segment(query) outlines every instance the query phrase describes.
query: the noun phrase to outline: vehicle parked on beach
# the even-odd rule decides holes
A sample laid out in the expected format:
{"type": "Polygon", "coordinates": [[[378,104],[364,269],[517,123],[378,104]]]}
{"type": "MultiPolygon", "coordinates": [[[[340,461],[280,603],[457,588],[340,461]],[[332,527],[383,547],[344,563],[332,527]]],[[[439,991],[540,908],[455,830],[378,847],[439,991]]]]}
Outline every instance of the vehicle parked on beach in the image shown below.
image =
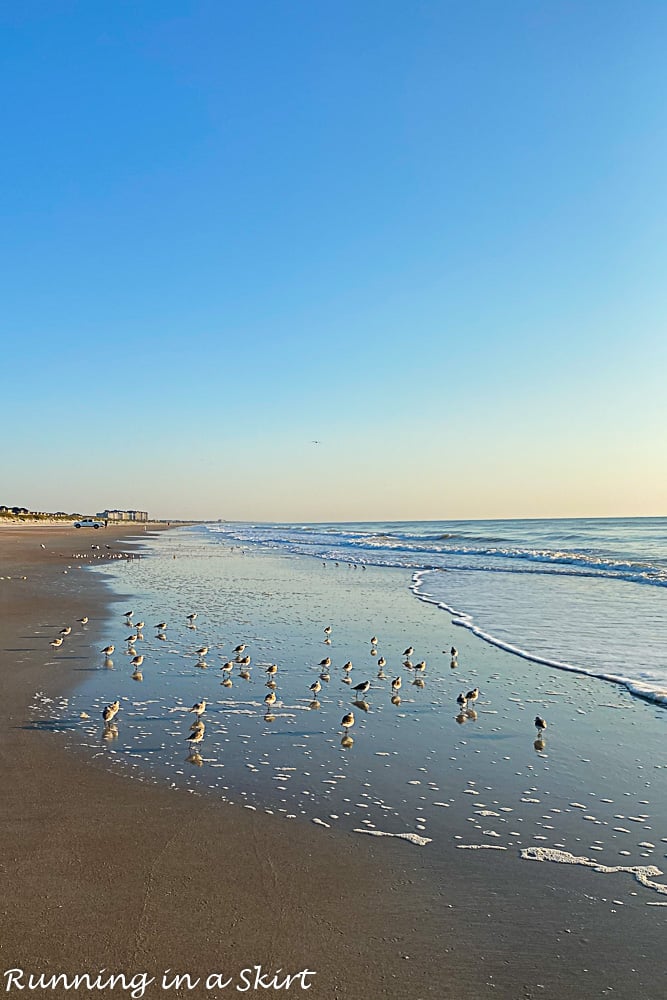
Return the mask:
{"type": "Polygon", "coordinates": [[[97,529],[104,526],[104,523],[93,519],[85,519],[75,522],[74,526],[77,528],[87,527],[91,527],[97,529]]]}

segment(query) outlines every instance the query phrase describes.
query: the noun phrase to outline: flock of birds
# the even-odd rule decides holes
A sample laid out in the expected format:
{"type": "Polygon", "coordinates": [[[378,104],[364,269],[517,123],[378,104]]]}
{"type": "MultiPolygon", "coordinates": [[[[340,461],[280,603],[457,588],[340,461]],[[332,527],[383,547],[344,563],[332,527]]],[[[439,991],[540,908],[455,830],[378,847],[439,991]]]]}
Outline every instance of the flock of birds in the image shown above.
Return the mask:
{"type": "MultiPolygon", "coordinates": [[[[145,656],[137,651],[135,643],[143,639],[144,621],[133,622],[134,612],[129,610],[123,618],[131,632],[125,639],[127,655],[131,655],[132,679],[143,680],[141,669],[145,656]]],[[[238,664],[241,678],[250,679],[251,656],[246,653],[246,643],[240,643],[233,650],[234,657],[221,665],[224,686],[232,687],[231,673],[238,664]]],[[[348,660],[342,667],[342,682],[349,685],[354,694],[354,707],[367,712],[370,706],[365,699],[371,687],[371,681],[367,679],[355,685],[351,683],[352,662],[348,660]]],[[[206,727],[203,717],[207,706],[207,700],[201,700],[193,705],[188,711],[196,716],[186,739],[191,748],[199,745],[204,739],[206,727]]],[[[458,695],[456,700],[459,711],[455,721],[461,723],[478,717],[474,707],[480,696],[480,689],[476,687],[458,695]]],[[[272,710],[278,701],[277,684],[278,664],[272,663],[264,668],[267,677],[266,684],[269,690],[264,699],[265,721],[273,721],[272,710]]],[[[330,681],[331,656],[326,656],[319,663],[320,676],[309,686],[310,708],[319,708],[318,696],[324,684],[330,681]]],[[[426,661],[412,662],[414,647],[409,645],[403,652],[403,666],[414,673],[413,685],[422,688],[426,685],[423,677],[427,666],[426,661]]],[[[107,737],[118,734],[114,721],[120,709],[120,699],[104,706],[102,713],[107,737]]],[[[354,711],[349,711],[341,720],[342,746],[349,747],[354,742],[350,732],[356,722],[354,711]]],[[[370,655],[377,658],[378,680],[387,680],[385,656],[378,656],[378,639],[375,635],[370,638],[370,655]]],[[[402,676],[398,675],[391,680],[391,703],[397,706],[401,703],[402,676]]],[[[537,731],[536,750],[544,749],[544,732],[548,726],[544,718],[536,716],[534,724],[537,731]]],[[[72,632],[72,627],[67,624],[50,644],[54,649],[58,649],[72,632]]],[[[205,658],[209,651],[209,646],[203,645],[195,650],[199,666],[206,666],[205,658]]],[[[162,621],[154,626],[157,638],[165,641],[168,622],[162,621]]],[[[108,663],[116,647],[111,643],[100,650],[108,663]]],[[[198,613],[192,612],[185,619],[188,628],[195,630],[198,613]]],[[[452,646],[450,650],[450,667],[455,668],[458,664],[458,650],[452,646]]],[[[331,646],[333,627],[329,625],[324,628],[324,643],[331,646]]],[[[86,615],[76,620],[84,627],[89,620],[86,615]]]]}

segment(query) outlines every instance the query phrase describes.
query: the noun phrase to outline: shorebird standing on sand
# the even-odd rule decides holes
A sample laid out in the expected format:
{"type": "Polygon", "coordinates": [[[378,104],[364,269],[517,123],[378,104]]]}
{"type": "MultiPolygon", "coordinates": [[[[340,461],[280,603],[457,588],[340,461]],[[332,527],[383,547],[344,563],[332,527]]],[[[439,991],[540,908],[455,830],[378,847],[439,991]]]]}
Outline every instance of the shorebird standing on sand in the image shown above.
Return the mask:
{"type": "Polygon", "coordinates": [[[480,693],[477,687],[472,690],[466,693],[466,700],[473,703],[477,701],[480,693]]]}
{"type": "Polygon", "coordinates": [[[393,693],[397,694],[400,689],[402,684],[402,680],[400,675],[393,680],[391,685],[393,693]]]}
{"type": "Polygon", "coordinates": [[[277,697],[276,693],[272,690],[265,696],[264,701],[265,705],[270,708],[276,703],[277,697]]]}
{"type": "Polygon", "coordinates": [[[101,653],[105,654],[105,656],[110,657],[113,653],[116,647],[112,644],[107,646],[101,650],[101,653]]]}
{"type": "Polygon", "coordinates": [[[410,658],[414,652],[414,648],[410,645],[409,647],[405,649],[402,655],[406,658],[410,658]]]}
{"type": "Polygon", "coordinates": [[[313,684],[310,685],[310,690],[315,698],[321,690],[322,686],[320,681],[316,680],[313,684]]]}
{"type": "Polygon", "coordinates": [[[83,617],[77,620],[80,624],[85,625],[87,624],[89,620],[88,616],[83,616],[83,617]]]}
{"type": "Polygon", "coordinates": [[[50,642],[50,645],[55,649],[59,648],[63,643],[63,638],[56,638],[50,642]]]}
{"type": "Polygon", "coordinates": [[[105,707],[102,714],[105,724],[111,723],[114,718],[118,712],[120,707],[119,699],[110,704],[105,707]]]}
{"type": "Polygon", "coordinates": [[[162,622],[160,623],[159,623],[154,626],[159,632],[163,632],[167,627],[167,622],[162,622]]]}
{"type": "Polygon", "coordinates": [[[206,701],[202,699],[202,701],[193,705],[189,712],[197,714],[198,719],[203,714],[206,708],[206,701]]]}
{"type": "Polygon", "coordinates": [[[352,691],[355,691],[358,697],[361,698],[367,693],[370,687],[370,681],[367,680],[353,687],[352,691]]]}
{"type": "Polygon", "coordinates": [[[186,741],[193,745],[199,744],[203,740],[205,731],[204,725],[202,724],[201,728],[195,729],[191,734],[186,737],[186,741]]]}
{"type": "Polygon", "coordinates": [[[131,665],[137,670],[142,664],[144,660],[144,655],[140,654],[133,657],[131,661],[131,665]]]}
{"type": "Polygon", "coordinates": [[[544,719],[539,716],[535,716],[535,726],[538,732],[538,737],[541,737],[544,731],[547,727],[547,723],[544,719]]]}
{"type": "Polygon", "coordinates": [[[341,722],[341,726],[346,733],[349,729],[353,727],[355,723],[355,719],[354,714],[351,712],[344,716],[341,722]]]}
{"type": "Polygon", "coordinates": [[[59,634],[62,636],[67,636],[71,633],[72,629],[71,626],[66,626],[62,629],[61,629],[59,634]]]}
{"type": "Polygon", "coordinates": [[[197,613],[192,613],[186,616],[186,620],[191,624],[193,624],[198,615],[197,613]]]}
{"type": "Polygon", "coordinates": [[[331,659],[330,657],[326,657],[320,661],[319,665],[321,668],[325,668],[330,667],[331,663],[331,659]]]}

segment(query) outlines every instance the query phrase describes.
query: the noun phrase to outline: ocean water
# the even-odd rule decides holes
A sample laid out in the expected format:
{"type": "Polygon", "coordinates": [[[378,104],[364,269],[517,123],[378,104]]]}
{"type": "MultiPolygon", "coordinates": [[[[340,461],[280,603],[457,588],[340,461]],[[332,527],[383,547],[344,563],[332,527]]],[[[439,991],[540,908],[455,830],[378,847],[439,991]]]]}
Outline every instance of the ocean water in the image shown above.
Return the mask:
{"type": "Polygon", "coordinates": [[[635,694],[667,705],[667,518],[638,518],[630,519],[581,519],[397,522],[368,524],[260,525],[222,523],[210,526],[210,531],[238,544],[256,545],[356,565],[402,567],[413,571],[412,588],[415,595],[449,613],[456,624],[472,630],[476,635],[524,657],[562,669],[578,671],[626,685],[635,694]]]}
{"type": "MultiPolygon", "coordinates": [[[[627,532],[607,522],[502,523],[302,526],[219,524],[176,529],[146,540],[141,557],[86,570],[103,573],[116,596],[108,620],[75,629],[81,685],[55,702],[36,691],[33,724],[66,732],[68,744],[104,767],[146,782],[165,783],[242,807],[377,837],[399,837],[436,859],[460,850],[507,851],[527,860],[585,861],[619,881],[612,891],[634,906],[637,876],[649,879],[641,891],[661,904],[667,889],[651,872],[667,855],[667,713],[662,706],[661,636],[665,590],[658,542],[665,522],[630,522],[627,532]],[[205,700],[205,734],[196,746],[188,742],[195,704],[205,700]],[[103,707],[117,700],[121,708],[110,726],[102,722],[103,707]],[[526,658],[528,654],[571,665],[566,671],[526,658]],[[548,720],[546,734],[535,731],[536,714],[548,720]],[[472,690],[478,695],[462,707],[456,698],[472,690]],[[609,683],[593,675],[624,677],[624,683],[609,683]],[[650,688],[650,697],[635,697],[642,684],[650,688]],[[355,722],[347,731],[341,722],[351,712],[355,722]],[[116,648],[111,658],[100,652],[109,643],[116,648]],[[144,656],[138,670],[131,665],[135,655],[144,656]]],[[[67,646],[52,655],[54,671],[67,646]]]]}

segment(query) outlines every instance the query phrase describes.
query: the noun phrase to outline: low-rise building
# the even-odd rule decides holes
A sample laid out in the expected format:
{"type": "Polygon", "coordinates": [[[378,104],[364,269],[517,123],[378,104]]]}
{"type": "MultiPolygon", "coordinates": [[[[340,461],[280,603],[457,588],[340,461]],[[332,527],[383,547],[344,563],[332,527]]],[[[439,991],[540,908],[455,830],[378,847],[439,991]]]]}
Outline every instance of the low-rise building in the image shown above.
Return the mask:
{"type": "Polygon", "coordinates": [[[123,521],[148,522],[148,511],[107,509],[97,514],[97,518],[102,518],[109,521],[123,521]]]}

